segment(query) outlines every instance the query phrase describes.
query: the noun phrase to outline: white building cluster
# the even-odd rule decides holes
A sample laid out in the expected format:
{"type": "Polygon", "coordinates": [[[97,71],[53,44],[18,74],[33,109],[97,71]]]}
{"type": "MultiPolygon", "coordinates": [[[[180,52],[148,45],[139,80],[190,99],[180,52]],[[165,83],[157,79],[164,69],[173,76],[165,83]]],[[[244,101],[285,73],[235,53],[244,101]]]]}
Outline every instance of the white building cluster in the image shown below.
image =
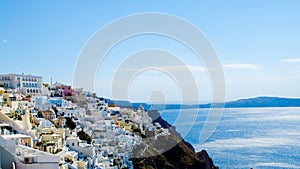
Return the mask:
{"type": "Polygon", "coordinates": [[[43,84],[42,77],[38,76],[26,75],[11,74],[7,75],[0,75],[0,83],[4,87],[0,87],[0,125],[1,129],[0,134],[0,168],[6,169],[15,168],[19,169],[34,168],[52,169],[56,168],[65,169],[69,168],[73,169],[103,169],[134,168],[131,160],[134,147],[137,145],[145,144],[141,136],[143,135],[154,140],[160,135],[169,135],[168,130],[161,127],[158,123],[154,123],[142,106],[136,111],[130,109],[126,109],[109,105],[104,98],[100,98],[90,92],[86,92],[81,89],[71,89],[71,86],[63,85],[62,84],[54,86],[43,84]]]}

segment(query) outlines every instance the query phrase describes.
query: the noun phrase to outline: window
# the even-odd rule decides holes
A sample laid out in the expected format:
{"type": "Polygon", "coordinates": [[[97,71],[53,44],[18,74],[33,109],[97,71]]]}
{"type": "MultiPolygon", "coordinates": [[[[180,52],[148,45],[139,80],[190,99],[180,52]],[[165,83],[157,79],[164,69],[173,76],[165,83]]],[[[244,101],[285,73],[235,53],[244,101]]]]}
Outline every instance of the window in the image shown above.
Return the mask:
{"type": "Polygon", "coordinates": [[[74,142],[73,144],[72,142],[72,146],[75,146],[74,142]]]}

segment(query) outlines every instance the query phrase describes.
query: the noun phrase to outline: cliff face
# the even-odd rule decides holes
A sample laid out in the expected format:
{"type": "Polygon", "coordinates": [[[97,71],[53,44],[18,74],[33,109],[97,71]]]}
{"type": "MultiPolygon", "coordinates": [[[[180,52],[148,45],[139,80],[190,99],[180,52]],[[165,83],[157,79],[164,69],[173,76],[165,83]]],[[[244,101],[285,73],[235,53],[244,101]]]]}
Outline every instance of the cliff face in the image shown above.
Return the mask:
{"type": "Polygon", "coordinates": [[[196,153],[192,145],[182,139],[182,138],[178,132],[176,132],[176,128],[168,123],[160,117],[160,113],[156,111],[148,111],[149,115],[153,120],[154,122],[158,122],[163,127],[169,129],[171,135],[163,137],[158,138],[158,139],[152,146],[156,149],[163,149],[168,145],[175,145],[166,151],[162,151],[162,153],[156,156],[145,158],[141,158],[133,159],[134,168],[137,169],[164,169],[162,168],[169,169],[216,169],[219,167],[214,166],[212,159],[208,155],[208,154],[204,149],[200,152],[196,153]]]}
{"type": "Polygon", "coordinates": [[[180,134],[176,131],[176,127],[171,125],[163,119],[161,117],[159,112],[155,110],[149,110],[148,113],[151,118],[152,118],[153,122],[157,122],[158,123],[164,128],[168,128],[170,133],[174,135],[180,139],[181,139],[183,143],[184,143],[191,149],[195,152],[194,147],[189,143],[184,140],[180,134]]]}

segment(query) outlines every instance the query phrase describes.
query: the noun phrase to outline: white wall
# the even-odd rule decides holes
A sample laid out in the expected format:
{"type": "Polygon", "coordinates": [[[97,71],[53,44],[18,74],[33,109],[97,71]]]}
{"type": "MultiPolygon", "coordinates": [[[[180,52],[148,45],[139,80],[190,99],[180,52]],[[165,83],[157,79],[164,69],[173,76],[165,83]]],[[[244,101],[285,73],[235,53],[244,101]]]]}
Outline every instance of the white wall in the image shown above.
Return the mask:
{"type": "Polygon", "coordinates": [[[58,163],[39,163],[25,164],[17,160],[16,163],[16,168],[19,169],[59,169],[59,167],[58,163]]]}

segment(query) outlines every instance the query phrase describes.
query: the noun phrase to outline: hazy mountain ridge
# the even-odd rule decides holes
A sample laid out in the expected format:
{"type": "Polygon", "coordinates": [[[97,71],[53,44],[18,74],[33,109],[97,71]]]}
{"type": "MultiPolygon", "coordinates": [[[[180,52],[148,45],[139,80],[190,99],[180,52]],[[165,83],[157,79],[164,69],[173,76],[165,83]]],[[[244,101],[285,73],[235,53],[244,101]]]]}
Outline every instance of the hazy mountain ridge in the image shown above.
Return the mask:
{"type": "Polygon", "coordinates": [[[299,107],[300,105],[300,98],[290,98],[272,97],[255,97],[257,98],[242,99],[235,101],[226,102],[225,107],[299,107]]]}
{"type": "MultiPolygon", "coordinates": [[[[260,96],[262,97],[249,98],[236,100],[234,101],[225,102],[224,107],[227,108],[234,108],[265,107],[300,107],[300,98],[292,98],[274,97],[260,96]]],[[[132,105],[133,107],[137,107],[141,104],[145,107],[145,109],[151,110],[155,110],[182,109],[203,108],[210,108],[212,104],[213,103],[205,104],[165,104],[167,105],[159,104],[154,104],[138,103],[133,103],[132,105]]]]}

